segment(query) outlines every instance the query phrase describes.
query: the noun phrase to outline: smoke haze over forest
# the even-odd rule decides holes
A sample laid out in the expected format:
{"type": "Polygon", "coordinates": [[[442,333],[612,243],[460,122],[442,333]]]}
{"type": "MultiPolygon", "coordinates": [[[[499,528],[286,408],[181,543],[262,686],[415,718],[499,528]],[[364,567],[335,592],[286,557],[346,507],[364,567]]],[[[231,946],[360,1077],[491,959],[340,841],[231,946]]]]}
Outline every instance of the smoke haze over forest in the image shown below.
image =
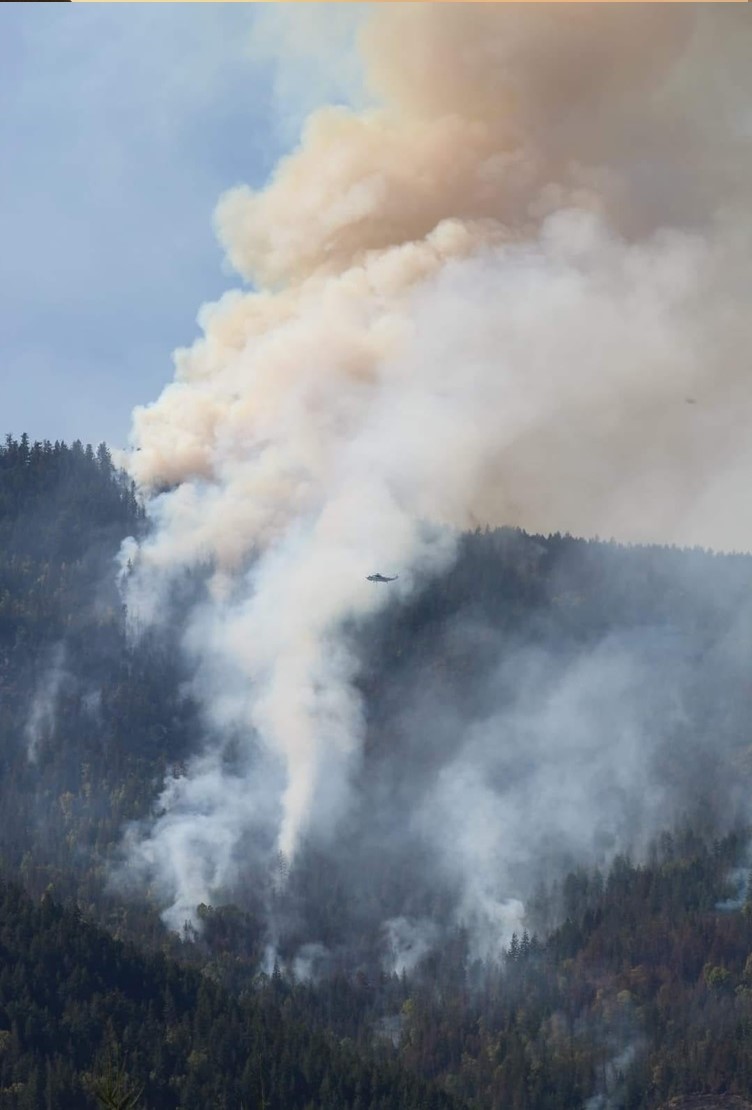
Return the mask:
{"type": "Polygon", "coordinates": [[[381,4],[135,5],[129,26],[110,5],[5,5],[0,87],[15,90],[0,130],[22,135],[2,186],[8,261],[24,254],[4,292],[9,424],[25,392],[39,392],[28,431],[0,442],[0,1106],[13,1110],[123,1104],[173,1110],[239,1105],[282,1110],[752,1110],[752,530],[750,482],[752,23],[736,4],[381,4]],[[112,429],[139,394],[127,451],[47,432],[58,394],[38,388],[34,366],[83,402],[64,415],[84,427],[107,401],[112,429]],[[154,369],[157,339],[174,333],[189,298],[202,331],[154,369]],[[93,365],[107,396],[79,389],[93,365]],[[201,259],[213,234],[217,273],[201,259]]]}
{"type": "MultiPolygon", "coordinates": [[[[460,612],[436,633],[435,656],[447,641],[463,643],[476,662],[466,688],[429,686],[418,664],[378,693],[392,739],[378,756],[361,684],[370,630],[452,568],[459,531],[485,524],[748,551],[752,537],[747,510],[750,340],[749,23],[735,8],[400,5],[370,10],[359,37],[368,107],[317,109],[264,189],[235,188],[218,202],[215,226],[230,263],[253,288],[232,292],[202,311],[203,338],[177,354],[175,381],[135,415],[128,468],[147,495],[150,533],[124,546],[125,596],[134,630],[179,623],[206,734],[183,774],[166,781],[154,820],[128,830],[129,872],[153,884],[173,928],[251,874],[266,876],[271,904],[300,859],[322,854],[354,899],[365,896],[355,879],[379,852],[407,877],[422,859],[452,903],[451,921],[476,923],[479,950],[488,955],[522,925],[536,870],[562,860],[592,862],[641,845],[686,804],[685,789],[673,772],[682,729],[693,735],[686,650],[662,627],[619,628],[583,645],[544,636],[533,645],[460,612]],[[400,575],[388,588],[365,581],[374,570],[400,575]]],[[[386,932],[430,945],[438,927],[429,908],[384,910],[386,932]]],[[[745,607],[707,652],[748,638],[745,607]]],[[[303,924],[301,942],[321,940],[303,924]]]]}

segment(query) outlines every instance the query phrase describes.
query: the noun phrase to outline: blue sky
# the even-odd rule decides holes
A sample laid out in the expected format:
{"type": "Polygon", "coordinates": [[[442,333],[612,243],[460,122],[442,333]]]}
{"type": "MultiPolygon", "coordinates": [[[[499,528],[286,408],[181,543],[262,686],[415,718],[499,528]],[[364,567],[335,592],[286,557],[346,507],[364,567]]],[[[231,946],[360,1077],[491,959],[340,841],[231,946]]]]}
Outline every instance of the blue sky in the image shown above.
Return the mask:
{"type": "Polygon", "coordinates": [[[263,186],[280,155],[293,146],[303,116],[321,100],[343,100],[353,73],[332,61],[353,56],[344,45],[357,17],[357,5],[344,5],[322,33],[321,13],[296,5],[282,14],[275,5],[216,4],[74,5],[0,4],[0,140],[4,157],[0,186],[0,328],[2,404],[0,434],[28,432],[32,439],[56,438],[126,445],[132,407],[154,400],[172,374],[171,352],[194,339],[199,306],[240,282],[225,266],[212,229],[212,212],[222,190],[242,182],[263,186]]]}

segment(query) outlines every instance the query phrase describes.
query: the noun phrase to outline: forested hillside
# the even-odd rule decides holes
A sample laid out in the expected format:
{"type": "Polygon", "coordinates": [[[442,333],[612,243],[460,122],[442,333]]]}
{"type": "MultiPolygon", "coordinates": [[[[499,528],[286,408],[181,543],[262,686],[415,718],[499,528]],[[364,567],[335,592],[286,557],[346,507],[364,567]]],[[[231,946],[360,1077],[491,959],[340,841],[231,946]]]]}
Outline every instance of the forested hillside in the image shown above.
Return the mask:
{"type": "Polygon", "coordinates": [[[353,1047],[316,1031],[287,1003],[283,986],[275,981],[249,996],[231,997],[207,977],[159,957],[146,957],[83,921],[78,913],[64,910],[46,896],[36,905],[15,886],[0,884],[0,1106],[22,1110],[52,1107],[83,1108],[98,1104],[203,1110],[207,1107],[317,1108],[335,1110],[358,1106],[388,1110],[395,1106],[425,1110],[452,1110],[454,1099],[431,1088],[382,1053],[367,1059],[353,1047]]]}
{"type": "Polygon", "coordinates": [[[145,518],[131,482],[114,468],[107,447],[33,443],[24,435],[18,442],[9,437],[0,452],[0,724],[3,737],[0,780],[0,854],[6,867],[38,892],[49,886],[86,902],[91,891],[101,894],[104,885],[103,856],[118,837],[123,822],[149,805],[148,785],[163,771],[168,755],[178,752],[189,729],[170,654],[145,640],[134,653],[126,646],[124,616],[116,581],[116,559],[123,537],[140,532],[145,518]],[[171,744],[160,742],[169,731],[171,744]]]}
{"type": "Polygon", "coordinates": [[[93,1107],[112,1052],[122,1061],[125,1086],[142,1110],[177,1107],[293,1107],[658,1108],[686,1095],[752,1096],[752,905],[747,896],[749,841],[752,557],[522,534],[510,527],[459,536],[456,562],[448,573],[420,581],[408,602],[391,601],[367,624],[348,630],[367,729],[365,758],[354,774],[359,801],[330,845],[311,838],[279,884],[249,857],[233,886],[197,910],[198,927],[175,936],[159,920],[165,900],[159,883],[128,882],[123,829],[152,813],[167,773],[180,777],[207,727],[194,697],[190,665],[179,649],[180,621],[131,641],[117,584],[119,544],[148,527],[134,487],[113,466],[107,448],[30,443],[25,435],[0,451],[0,1107],[93,1107]],[[478,910],[489,891],[525,906],[512,940],[478,910]],[[471,885],[464,838],[481,834],[500,816],[503,834],[477,866],[481,887],[471,885]],[[453,784],[473,777],[480,822],[451,807],[453,784]],[[563,837],[551,813],[575,829],[563,837]]]}

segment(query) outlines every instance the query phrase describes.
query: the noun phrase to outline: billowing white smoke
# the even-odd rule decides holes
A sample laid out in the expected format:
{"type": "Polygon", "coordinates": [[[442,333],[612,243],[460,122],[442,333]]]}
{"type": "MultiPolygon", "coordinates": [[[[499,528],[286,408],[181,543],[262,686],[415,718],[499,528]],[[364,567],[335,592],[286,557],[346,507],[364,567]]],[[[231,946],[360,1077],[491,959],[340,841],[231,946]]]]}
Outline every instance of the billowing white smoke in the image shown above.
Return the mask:
{"type": "Polygon", "coordinates": [[[362,36],[367,80],[379,105],[361,114],[328,108],[311,116],[301,143],[262,193],[237,188],[220,201],[216,225],[231,262],[257,291],[230,293],[201,313],[204,338],[176,356],[176,379],[155,403],[134,414],[132,473],[147,493],[154,532],[135,554],[127,591],[130,614],[139,625],[165,618],[170,584],[190,567],[211,566],[207,601],[192,613],[188,637],[211,734],[240,736],[244,757],[229,770],[220,741],[208,743],[182,777],[167,784],[154,825],[132,839],[131,859],[161,882],[175,926],[228,881],[257,830],[266,830],[269,851],[293,857],[304,834],[329,835],[352,802],[349,782],[362,752],[363,724],[343,629],[410,591],[416,574],[440,569],[452,559],[451,529],[485,522],[746,548],[752,531],[743,510],[750,471],[748,357],[751,343],[748,107],[750,25],[730,7],[693,11],[688,6],[388,5],[374,13],[362,36]],[[372,571],[400,574],[388,588],[365,581],[372,571]]]}

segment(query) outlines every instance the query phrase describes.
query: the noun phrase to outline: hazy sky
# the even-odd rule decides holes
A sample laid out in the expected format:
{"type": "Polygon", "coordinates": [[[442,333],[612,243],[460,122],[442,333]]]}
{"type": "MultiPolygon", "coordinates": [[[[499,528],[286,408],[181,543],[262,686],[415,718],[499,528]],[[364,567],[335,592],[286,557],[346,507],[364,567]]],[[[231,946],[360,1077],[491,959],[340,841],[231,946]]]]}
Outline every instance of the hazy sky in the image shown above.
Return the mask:
{"type": "MultiPolygon", "coordinates": [[[[194,340],[198,307],[240,281],[226,269],[212,229],[212,211],[222,191],[240,182],[262,185],[281,153],[293,146],[298,125],[316,98],[338,96],[331,74],[320,68],[315,82],[305,60],[308,17],[298,4],[295,28],[268,5],[70,5],[0,4],[0,140],[4,157],[0,183],[2,403],[0,434],[28,432],[32,439],[61,438],[126,445],[132,406],[154,400],[172,375],[171,351],[194,340]],[[284,41],[286,61],[279,65],[271,59],[278,42],[284,41]]],[[[358,8],[347,4],[329,43],[337,52],[358,8]]]]}

